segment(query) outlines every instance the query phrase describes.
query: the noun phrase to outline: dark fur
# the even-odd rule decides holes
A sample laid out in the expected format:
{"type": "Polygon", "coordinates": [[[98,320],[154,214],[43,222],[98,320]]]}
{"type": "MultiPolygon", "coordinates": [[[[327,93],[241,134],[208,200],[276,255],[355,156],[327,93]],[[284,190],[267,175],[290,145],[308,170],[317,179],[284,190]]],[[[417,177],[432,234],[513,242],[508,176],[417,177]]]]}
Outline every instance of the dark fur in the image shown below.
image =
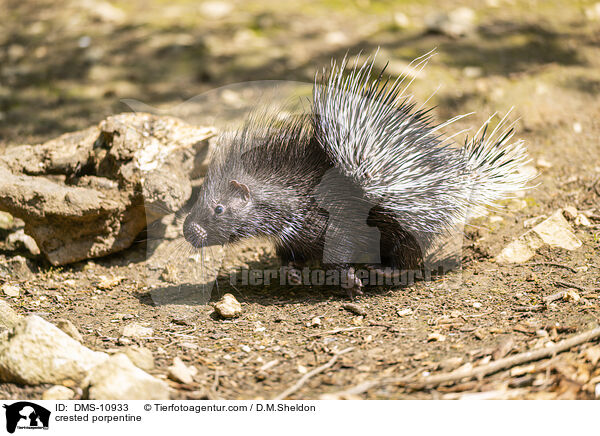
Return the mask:
{"type": "MultiPolygon", "coordinates": [[[[255,115],[237,132],[225,138],[221,154],[217,151],[196,203],[184,223],[184,232],[188,241],[197,247],[225,244],[251,237],[267,237],[275,243],[277,253],[284,264],[322,263],[325,240],[330,223],[330,210],[320,205],[319,195],[315,192],[326,172],[335,169],[331,159],[323,150],[313,133],[315,120],[305,117],[298,117],[281,122],[255,115]],[[232,180],[247,187],[250,197],[245,201],[236,186],[231,186],[232,180]],[[191,229],[196,224],[206,231],[206,236],[195,238],[191,229]],[[218,216],[213,212],[216,205],[224,205],[225,211],[218,216]]],[[[422,252],[414,237],[404,231],[390,213],[378,205],[371,205],[365,224],[378,229],[381,235],[380,246],[381,267],[404,268],[418,268],[421,264],[422,252]]],[[[353,250],[352,244],[360,245],[360,235],[349,234],[344,240],[348,245],[338,247],[340,256],[353,250]]],[[[347,268],[346,263],[336,267],[347,268]]],[[[357,184],[354,189],[363,191],[357,184]]],[[[348,207],[347,202],[339,207],[348,207]]]]}

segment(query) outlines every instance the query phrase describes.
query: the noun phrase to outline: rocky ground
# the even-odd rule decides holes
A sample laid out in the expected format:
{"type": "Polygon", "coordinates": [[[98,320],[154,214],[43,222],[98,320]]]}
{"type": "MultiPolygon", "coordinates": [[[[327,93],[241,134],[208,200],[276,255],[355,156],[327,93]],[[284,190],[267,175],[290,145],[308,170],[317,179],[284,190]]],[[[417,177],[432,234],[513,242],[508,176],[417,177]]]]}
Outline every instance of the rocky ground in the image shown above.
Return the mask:
{"type": "MultiPolygon", "coordinates": [[[[25,359],[20,367],[0,366],[0,398],[81,397],[99,398],[118,397],[108,375],[122,370],[144,390],[123,386],[127,395],[184,398],[550,398],[597,398],[600,394],[600,344],[591,336],[566,346],[561,341],[598,327],[600,294],[600,5],[586,1],[528,1],[444,2],[442,19],[434,2],[203,2],[66,2],[60,7],[41,1],[2,1],[0,5],[9,15],[0,29],[0,150],[23,144],[40,144],[63,133],[94,126],[108,116],[128,109],[121,99],[128,98],[188,116],[174,105],[222,85],[260,79],[311,81],[316,69],[345,54],[372,53],[380,46],[379,61],[391,60],[387,71],[399,75],[413,58],[437,48],[437,54],[410,87],[418,99],[434,105],[437,120],[476,111],[449,130],[475,129],[496,110],[517,121],[517,136],[525,140],[538,176],[536,186],[504,204],[504,208],[473,220],[465,231],[461,270],[434,281],[397,289],[382,287],[371,291],[349,306],[343,292],[326,287],[233,286],[227,276],[234,267],[278,267],[270,247],[261,243],[206,255],[225,258],[218,285],[210,297],[214,304],[229,292],[240,304],[232,318],[221,317],[211,304],[201,304],[207,290],[198,285],[197,260],[177,241],[166,241],[157,252],[153,229],[139,236],[131,248],[102,258],[53,267],[23,233],[20,221],[0,214],[0,283],[2,324],[14,329],[10,340],[0,344],[0,359],[34,344],[52,344],[67,355],[80,357],[67,372],[45,371],[43,359],[25,359]],[[524,351],[538,352],[538,361],[519,360],[524,351]],[[509,256],[522,256],[516,264],[497,261],[509,256]]],[[[237,106],[249,99],[239,88],[202,97],[221,99],[204,116],[195,109],[188,119],[205,125],[215,118],[215,107],[237,106]]]]}

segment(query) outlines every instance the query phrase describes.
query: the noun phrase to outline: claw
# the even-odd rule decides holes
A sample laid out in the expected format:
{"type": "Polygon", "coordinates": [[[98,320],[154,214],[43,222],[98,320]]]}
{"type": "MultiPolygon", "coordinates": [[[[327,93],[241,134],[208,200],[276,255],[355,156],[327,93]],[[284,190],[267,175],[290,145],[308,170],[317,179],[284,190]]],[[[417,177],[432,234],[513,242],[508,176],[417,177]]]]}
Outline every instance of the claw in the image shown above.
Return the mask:
{"type": "Polygon", "coordinates": [[[348,296],[352,301],[358,296],[364,295],[363,290],[362,292],[363,285],[362,281],[356,277],[354,268],[347,268],[346,272],[348,283],[347,285],[341,285],[345,289],[348,296]]]}
{"type": "Polygon", "coordinates": [[[302,279],[300,271],[297,269],[288,269],[286,273],[288,283],[292,285],[298,285],[302,284],[302,279]]]}
{"type": "Polygon", "coordinates": [[[295,285],[301,285],[302,283],[301,265],[295,262],[289,262],[285,268],[285,273],[288,284],[295,285]]]}

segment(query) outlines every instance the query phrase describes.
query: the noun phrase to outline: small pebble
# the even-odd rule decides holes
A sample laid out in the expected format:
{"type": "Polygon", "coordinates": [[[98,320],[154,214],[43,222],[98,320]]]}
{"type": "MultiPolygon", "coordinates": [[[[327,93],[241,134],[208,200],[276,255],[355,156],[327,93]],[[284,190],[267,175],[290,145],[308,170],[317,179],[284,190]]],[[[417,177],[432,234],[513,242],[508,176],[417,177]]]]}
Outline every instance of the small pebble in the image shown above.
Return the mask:
{"type": "Polygon", "coordinates": [[[577,209],[573,206],[566,206],[563,210],[563,215],[568,219],[575,219],[578,215],[579,213],[577,209]]]}
{"type": "Polygon", "coordinates": [[[314,317],[308,324],[307,326],[310,327],[316,327],[321,325],[321,321],[320,317],[314,317]]]}
{"type": "Polygon", "coordinates": [[[182,342],[178,344],[179,347],[187,349],[195,350],[199,348],[197,344],[189,342],[182,342]]]}
{"type": "Polygon", "coordinates": [[[232,294],[226,293],[214,306],[215,310],[220,317],[228,319],[238,317],[242,314],[242,309],[241,305],[232,294]]]}
{"type": "Polygon", "coordinates": [[[442,342],[446,340],[446,336],[442,334],[437,332],[434,332],[428,335],[427,341],[429,342],[433,341],[442,342]]]}
{"type": "Polygon", "coordinates": [[[474,302],[472,305],[473,307],[478,309],[482,307],[482,304],[479,302],[474,302]]]}
{"type": "Polygon", "coordinates": [[[393,14],[393,21],[396,26],[400,28],[405,28],[409,26],[410,25],[410,21],[409,17],[405,14],[401,12],[397,12],[393,14]]]}
{"type": "Polygon", "coordinates": [[[127,325],[123,328],[122,335],[127,337],[140,338],[153,336],[154,332],[153,328],[145,327],[137,323],[132,323],[127,325]]]}
{"type": "Polygon", "coordinates": [[[18,297],[20,294],[20,287],[16,285],[4,284],[1,288],[2,292],[7,296],[12,297],[18,297]]]}
{"type": "Polygon", "coordinates": [[[407,308],[399,310],[398,309],[397,314],[400,316],[406,316],[412,314],[413,312],[411,308],[407,308]]]}
{"type": "Polygon", "coordinates": [[[197,373],[197,369],[194,367],[185,365],[183,361],[179,357],[175,357],[173,361],[173,365],[168,368],[168,376],[173,380],[185,384],[189,384],[193,382],[193,378],[197,373]]]}
{"type": "Polygon", "coordinates": [[[592,225],[588,218],[584,215],[583,214],[579,214],[575,219],[574,223],[576,224],[574,225],[585,227],[589,227],[592,225]]]}
{"type": "Polygon", "coordinates": [[[413,360],[422,360],[428,357],[429,357],[429,353],[426,351],[421,351],[423,352],[418,353],[413,356],[413,360]]]}
{"type": "Polygon", "coordinates": [[[580,299],[581,298],[579,294],[573,289],[570,289],[566,291],[563,297],[563,299],[567,301],[578,302],[580,299]]]}
{"type": "Polygon", "coordinates": [[[117,340],[117,344],[125,346],[130,345],[131,345],[132,341],[128,337],[122,336],[117,340]]]}
{"type": "Polygon", "coordinates": [[[69,400],[73,399],[75,395],[74,391],[64,386],[60,385],[56,385],[51,387],[42,394],[42,400],[69,400]]]}
{"type": "Polygon", "coordinates": [[[352,303],[344,303],[346,304],[342,304],[342,309],[343,308],[348,311],[357,315],[363,316],[367,316],[367,311],[362,307],[356,304],[352,303]]]}
{"type": "Polygon", "coordinates": [[[552,168],[553,164],[549,161],[546,159],[542,157],[543,158],[539,158],[536,163],[536,167],[540,169],[547,169],[552,168]]]}

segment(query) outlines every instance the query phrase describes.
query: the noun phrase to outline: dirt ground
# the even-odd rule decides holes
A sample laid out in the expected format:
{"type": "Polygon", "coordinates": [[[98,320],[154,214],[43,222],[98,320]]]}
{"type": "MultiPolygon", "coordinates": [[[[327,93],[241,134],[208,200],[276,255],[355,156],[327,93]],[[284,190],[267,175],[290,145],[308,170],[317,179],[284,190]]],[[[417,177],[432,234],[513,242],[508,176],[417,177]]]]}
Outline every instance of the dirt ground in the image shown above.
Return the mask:
{"type": "MultiPolygon", "coordinates": [[[[152,351],[157,363],[153,373],[163,378],[176,355],[199,370],[193,384],[183,385],[171,382],[176,398],[273,399],[307,373],[329,361],[335,353],[352,346],[329,367],[310,378],[291,398],[313,399],[341,392],[369,380],[447,372],[464,365],[480,366],[502,354],[542,348],[599,325],[600,309],[600,10],[594,15],[594,2],[516,0],[424,2],[420,1],[220,2],[204,6],[195,1],[114,2],[100,14],[94,2],[0,1],[0,9],[9,13],[0,28],[0,149],[19,144],[41,142],[62,133],[95,124],[108,115],[128,109],[120,100],[131,97],[154,106],[170,107],[213,88],[236,82],[267,79],[311,81],[316,70],[347,53],[372,53],[380,46],[379,59],[390,59],[389,72],[397,75],[412,59],[437,47],[437,53],[411,88],[421,102],[430,97],[438,121],[463,113],[474,112],[451,129],[476,128],[493,112],[511,115],[540,175],[523,197],[506,202],[504,210],[474,220],[465,232],[461,270],[436,280],[398,289],[378,288],[354,301],[365,313],[358,315],[342,307],[348,302],[343,291],[325,287],[231,286],[224,270],[212,301],[230,292],[242,303],[243,315],[231,321],[218,318],[210,304],[157,304],[146,278],[148,244],[143,237],[125,253],[55,269],[39,258],[31,258],[39,270],[33,279],[20,281],[24,294],[7,300],[22,314],[36,313],[50,321],[65,318],[72,321],[83,335],[86,347],[113,352],[123,346],[119,340],[123,326],[134,321],[155,330],[150,338],[136,340],[152,351]],[[527,230],[524,222],[569,206],[589,212],[591,226],[571,224],[583,247],[572,251],[544,247],[528,264],[502,265],[493,260],[506,244],[527,230]],[[476,12],[476,28],[466,36],[457,38],[425,31],[426,16],[440,9],[449,10],[466,5],[476,12]],[[566,282],[581,298],[541,304],[542,298],[565,289],[566,282]]],[[[593,344],[585,344],[551,358],[506,369],[483,378],[422,388],[388,381],[346,397],[389,399],[459,398],[477,394],[481,398],[595,398],[594,385],[600,382],[600,365],[589,351],[593,344]]],[[[227,252],[227,266],[277,267],[271,248],[258,244],[227,252]]],[[[0,398],[39,398],[47,386],[32,387],[0,383],[0,398]]],[[[7,258],[19,253],[0,247],[7,258]]],[[[174,256],[188,254],[183,247],[174,256]]]]}

